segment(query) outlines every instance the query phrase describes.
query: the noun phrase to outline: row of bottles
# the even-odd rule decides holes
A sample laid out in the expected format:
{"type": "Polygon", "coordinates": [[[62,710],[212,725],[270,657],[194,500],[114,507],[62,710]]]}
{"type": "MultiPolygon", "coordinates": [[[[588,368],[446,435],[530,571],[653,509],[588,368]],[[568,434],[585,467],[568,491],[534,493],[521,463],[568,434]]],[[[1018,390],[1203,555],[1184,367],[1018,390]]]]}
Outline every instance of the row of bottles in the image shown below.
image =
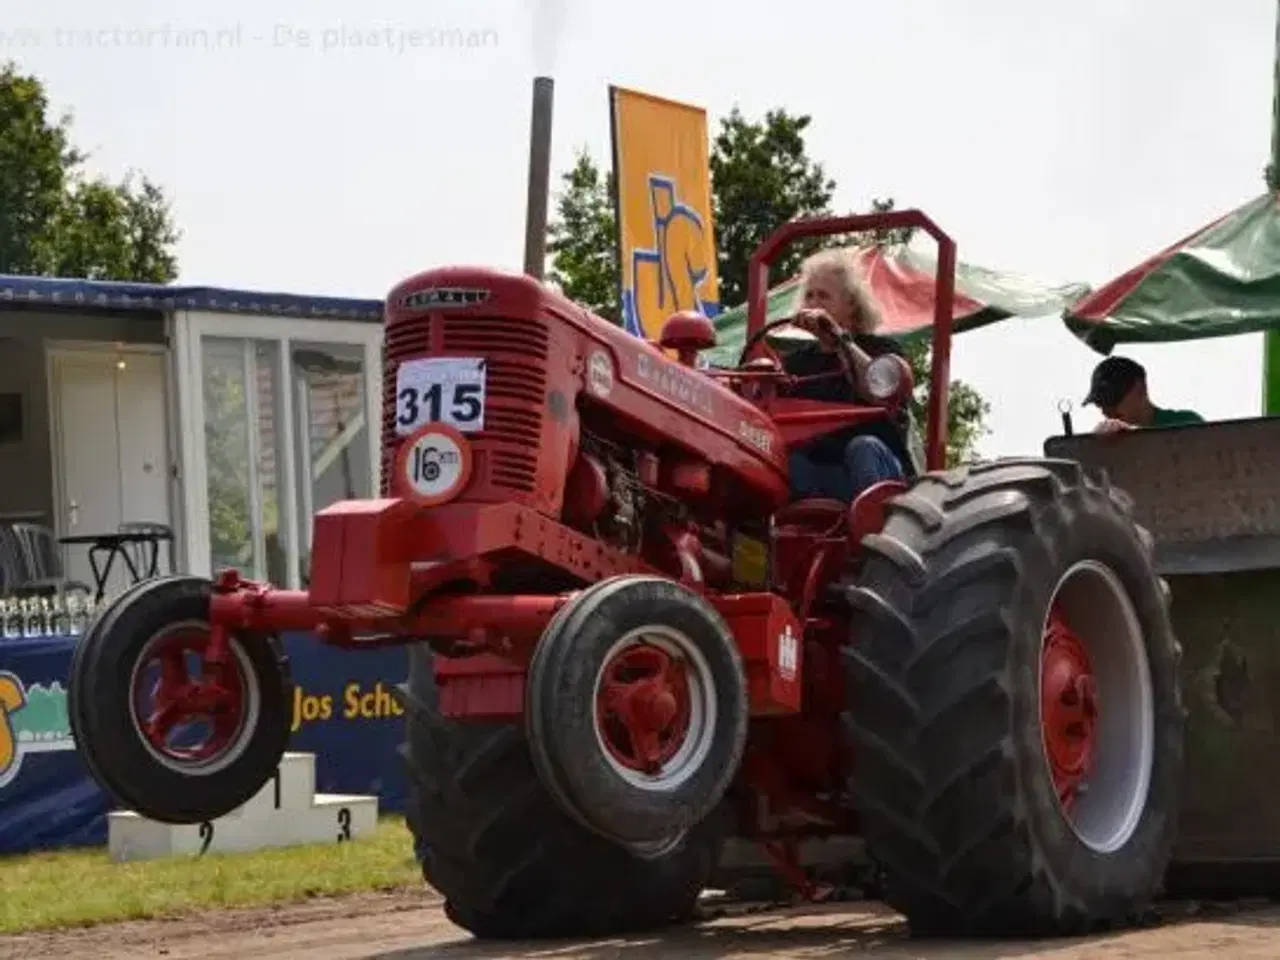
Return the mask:
{"type": "Polygon", "coordinates": [[[86,594],[71,593],[63,596],[0,599],[0,631],[4,638],[66,636],[77,636],[83,633],[94,615],[97,605],[92,597],[86,594]]]}

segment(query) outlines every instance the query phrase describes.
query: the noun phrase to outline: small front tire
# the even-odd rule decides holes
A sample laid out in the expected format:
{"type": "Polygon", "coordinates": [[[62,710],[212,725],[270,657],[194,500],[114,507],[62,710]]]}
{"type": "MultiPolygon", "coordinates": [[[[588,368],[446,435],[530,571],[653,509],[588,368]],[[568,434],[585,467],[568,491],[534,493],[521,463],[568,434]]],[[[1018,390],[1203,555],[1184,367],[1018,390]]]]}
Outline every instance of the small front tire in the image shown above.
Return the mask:
{"type": "Polygon", "coordinates": [[[617,843],[651,849],[679,837],[718,808],[742,761],[749,720],[745,671],[731,632],[715,608],[694,592],[662,577],[627,575],[597,583],[568,601],[541,637],[530,666],[527,680],[526,723],[534,765],[546,786],[572,816],[589,829],[617,843]]]}
{"type": "Polygon", "coordinates": [[[267,637],[232,635],[228,638],[230,662],[215,676],[200,659],[208,643],[211,584],[203,578],[180,575],[148,581],[118,597],[100,616],[79,643],[69,684],[69,711],[87,768],[118,801],[148,819],[175,824],[197,823],[225,816],[251,799],[279,766],[289,739],[289,714],[292,692],[285,658],[267,637]],[[203,722],[210,728],[207,739],[196,742],[188,735],[203,722]],[[191,674],[195,664],[200,664],[200,676],[191,674]]]}

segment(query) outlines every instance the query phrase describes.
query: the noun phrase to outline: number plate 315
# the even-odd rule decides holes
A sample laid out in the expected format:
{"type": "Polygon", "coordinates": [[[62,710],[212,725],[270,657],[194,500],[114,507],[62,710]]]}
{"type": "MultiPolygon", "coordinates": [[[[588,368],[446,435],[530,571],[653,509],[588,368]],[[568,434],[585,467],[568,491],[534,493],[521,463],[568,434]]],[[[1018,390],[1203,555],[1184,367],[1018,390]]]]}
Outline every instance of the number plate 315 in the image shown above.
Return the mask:
{"type": "Polygon", "coordinates": [[[408,436],[424,425],[432,423],[448,424],[464,434],[484,430],[487,377],[486,359],[481,358],[434,357],[405,361],[397,370],[396,397],[396,429],[399,436],[408,436]]]}

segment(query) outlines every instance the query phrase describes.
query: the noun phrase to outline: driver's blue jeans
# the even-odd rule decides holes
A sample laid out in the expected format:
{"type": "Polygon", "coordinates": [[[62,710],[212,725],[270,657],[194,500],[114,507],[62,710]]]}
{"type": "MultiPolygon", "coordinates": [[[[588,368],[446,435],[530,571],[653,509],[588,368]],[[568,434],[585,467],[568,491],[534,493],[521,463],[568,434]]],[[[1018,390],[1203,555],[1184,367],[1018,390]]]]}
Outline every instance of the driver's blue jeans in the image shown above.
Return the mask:
{"type": "Polygon", "coordinates": [[[811,498],[830,498],[850,503],[859,494],[880,481],[904,479],[904,473],[901,463],[886,443],[875,436],[861,435],[850,439],[843,452],[843,462],[818,462],[803,452],[793,452],[789,458],[789,474],[792,500],[811,498]]]}

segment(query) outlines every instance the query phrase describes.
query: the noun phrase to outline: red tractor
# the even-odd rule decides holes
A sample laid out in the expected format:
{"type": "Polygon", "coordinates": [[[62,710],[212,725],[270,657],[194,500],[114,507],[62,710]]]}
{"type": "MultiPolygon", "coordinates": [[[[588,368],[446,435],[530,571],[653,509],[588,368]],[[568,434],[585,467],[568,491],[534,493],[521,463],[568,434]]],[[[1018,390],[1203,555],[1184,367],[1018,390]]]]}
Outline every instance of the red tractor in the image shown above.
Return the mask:
{"type": "Polygon", "coordinates": [[[860,837],[881,871],[886,898],[920,935],[1075,934],[1132,918],[1158,893],[1175,837],[1185,721],[1166,589],[1153,568],[1150,539],[1106,477],[1069,460],[1026,458],[944,469],[955,244],[919,211],[901,211],[787,224],[751,260],[749,341],[735,370],[699,370],[696,355],[715,344],[714,328],[700,316],[675,315],[653,346],[524,277],[471,267],[428,270],[395,287],[386,304],[382,499],[337,503],[316,515],[309,589],[289,592],[223,572],[214,581],[183,575],[137,584],[105,608],[77,649],[70,689],[70,720],[88,767],[118,801],[155,820],[186,824],[221,817],[251,798],[273,774],[289,739],[290,676],[276,637],[298,629],[345,648],[407,643],[408,821],[424,874],[459,925],[484,938],[602,935],[690,920],[729,837],[760,842],[799,890],[819,897],[793,853],[802,838],[860,837]],[[790,398],[764,315],[770,260],[795,238],[910,225],[931,233],[940,249],[925,471],[908,483],[881,483],[852,502],[788,501],[787,448],[807,438],[898,414],[914,387],[906,363],[878,359],[859,385],[871,406],[837,406],[790,398]],[[209,734],[192,746],[196,720],[209,734]]]}

